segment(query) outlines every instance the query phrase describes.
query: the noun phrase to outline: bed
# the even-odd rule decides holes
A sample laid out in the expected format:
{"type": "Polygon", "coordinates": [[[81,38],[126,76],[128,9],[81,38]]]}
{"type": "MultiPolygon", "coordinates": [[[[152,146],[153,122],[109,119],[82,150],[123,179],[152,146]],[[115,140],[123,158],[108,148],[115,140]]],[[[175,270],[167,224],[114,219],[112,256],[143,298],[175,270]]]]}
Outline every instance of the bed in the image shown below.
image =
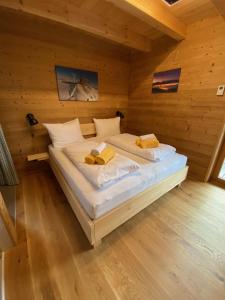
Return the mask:
{"type": "MultiPolygon", "coordinates": [[[[52,146],[49,146],[50,165],[74,212],[79,222],[91,245],[95,247],[99,245],[105,236],[122,224],[159,198],[173,188],[180,185],[186,178],[188,170],[188,166],[186,166],[187,159],[184,155],[176,154],[164,162],[152,163],[142,158],[111,145],[118,152],[129,157],[138,162],[141,166],[141,170],[140,174],[127,177],[111,186],[101,190],[96,190],[72,163],[61,150],[54,149],[52,146]]],[[[84,136],[91,135],[96,133],[94,124],[81,124],[81,129],[84,136]]],[[[97,137],[92,139],[100,141],[97,137]]]]}

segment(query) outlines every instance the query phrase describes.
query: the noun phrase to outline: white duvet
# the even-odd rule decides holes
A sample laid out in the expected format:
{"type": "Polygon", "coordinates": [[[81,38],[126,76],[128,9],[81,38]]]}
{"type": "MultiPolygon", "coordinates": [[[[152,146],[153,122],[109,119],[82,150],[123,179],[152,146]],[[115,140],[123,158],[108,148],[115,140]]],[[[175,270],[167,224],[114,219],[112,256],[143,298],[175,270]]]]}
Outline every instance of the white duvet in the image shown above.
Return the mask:
{"type": "Polygon", "coordinates": [[[137,173],[140,167],[138,163],[120,154],[116,153],[115,157],[109,162],[105,165],[88,165],[84,160],[86,155],[88,155],[98,144],[95,142],[89,141],[91,142],[74,143],[64,148],[63,151],[66,155],[72,162],[82,173],[90,182],[98,188],[103,188],[117,181],[130,174],[137,173]]]}
{"type": "Polygon", "coordinates": [[[136,145],[136,139],[139,137],[137,136],[126,133],[118,135],[112,136],[106,139],[106,143],[107,142],[129,152],[144,158],[148,160],[155,161],[161,161],[163,160],[172,154],[176,153],[176,149],[172,146],[160,143],[159,147],[147,149],[143,149],[136,145]]]}

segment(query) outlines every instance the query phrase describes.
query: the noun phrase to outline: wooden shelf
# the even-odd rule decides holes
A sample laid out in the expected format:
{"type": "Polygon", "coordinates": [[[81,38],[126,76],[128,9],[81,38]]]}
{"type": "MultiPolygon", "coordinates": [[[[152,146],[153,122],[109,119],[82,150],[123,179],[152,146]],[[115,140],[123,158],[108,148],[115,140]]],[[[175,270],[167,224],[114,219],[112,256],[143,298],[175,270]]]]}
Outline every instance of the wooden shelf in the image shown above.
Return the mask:
{"type": "Polygon", "coordinates": [[[44,153],[40,153],[29,155],[27,156],[27,160],[29,161],[33,161],[38,160],[36,161],[48,160],[49,158],[49,154],[46,152],[42,152],[44,153]]]}

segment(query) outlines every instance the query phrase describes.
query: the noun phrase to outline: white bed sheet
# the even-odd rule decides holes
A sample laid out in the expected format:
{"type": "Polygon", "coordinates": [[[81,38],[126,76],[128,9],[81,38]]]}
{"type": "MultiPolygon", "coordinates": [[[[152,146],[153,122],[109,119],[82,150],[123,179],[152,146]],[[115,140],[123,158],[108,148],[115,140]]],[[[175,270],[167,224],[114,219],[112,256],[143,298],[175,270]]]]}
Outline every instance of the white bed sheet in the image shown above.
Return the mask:
{"type": "MultiPolygon", "coordinates": [[[[132,197],[143,191],[147,188],[155,184],[184,167],[187,161],[187,157],[179,154],[175,154],[171,156],[166,160],[161,162],[151,162],[142,158],[112,146],[114,148],[120,153],[129,157],[137,162],[141,165],[140,173],[129,176],[114,184],[104,189],[96,189],[73,164],[61,150],[57,149],[50,145],[49,150],[50,155],[54,160],[58,166],[66,180],[80,202],[81,205],[84,209],[91,219],[97,219],[119,205],[127,201],[132,197]]],[[[93,139],[100,141],[99,139],[93,139]]]]}

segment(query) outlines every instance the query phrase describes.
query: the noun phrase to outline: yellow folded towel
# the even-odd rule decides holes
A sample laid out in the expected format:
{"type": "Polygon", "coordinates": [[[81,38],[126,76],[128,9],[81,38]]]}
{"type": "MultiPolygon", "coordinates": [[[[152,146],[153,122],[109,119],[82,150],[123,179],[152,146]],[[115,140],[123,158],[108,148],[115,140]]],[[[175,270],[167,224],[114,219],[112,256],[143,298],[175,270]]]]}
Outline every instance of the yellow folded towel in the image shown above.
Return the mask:
{"type": "Polygon", "coordinates": [[[141,140],[139,137],[136,141],[136,145],[139,146],[140,146],[141,140]]]}
{"type": "Polygon", "coordinates": [[[87,164],[91,164],[92,165],[96,163],[96,157],[90,154],[85,157],[85,161],[87,164]]]}
{"type": "Polygon", "coordinates": [[[108,163],[115,155],[115,151],[111,148],[110,147],[106,147],[101,153],[101,154],[95,157],[96,161],[96,163],[100,165],[104,165],[108,163]]]}
{"type": "Polygon", "coordinates": [[[136,145],[143,149],[152,148],[160,147],[159,146],[159,141],[156,139],[151,139],[141,140],[140,138],[136,140],[136,145]]]}

